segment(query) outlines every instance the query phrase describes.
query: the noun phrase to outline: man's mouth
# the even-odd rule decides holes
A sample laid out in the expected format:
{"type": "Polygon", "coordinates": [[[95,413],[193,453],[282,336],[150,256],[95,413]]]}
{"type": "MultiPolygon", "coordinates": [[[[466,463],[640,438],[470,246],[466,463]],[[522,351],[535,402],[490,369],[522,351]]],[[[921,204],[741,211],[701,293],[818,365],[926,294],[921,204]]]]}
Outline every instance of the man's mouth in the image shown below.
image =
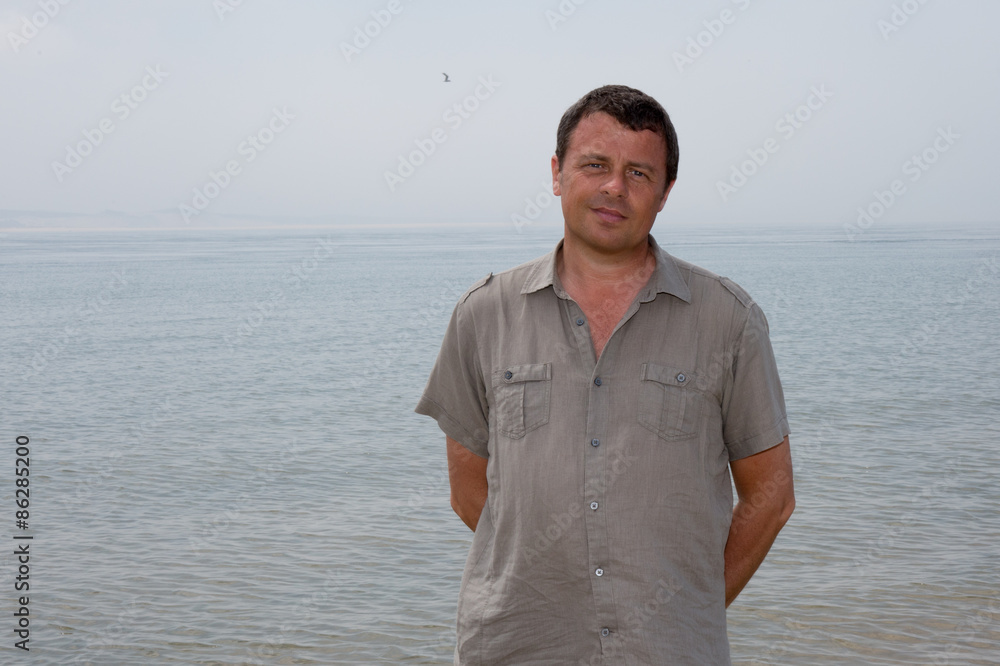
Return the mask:
{"type": "Polygon", "coordinates": [[[625,219],[627,217],[620,212],[614,209],[603,207],[592,208],[593,210],[604,222],[618,222],[625,219]]]}

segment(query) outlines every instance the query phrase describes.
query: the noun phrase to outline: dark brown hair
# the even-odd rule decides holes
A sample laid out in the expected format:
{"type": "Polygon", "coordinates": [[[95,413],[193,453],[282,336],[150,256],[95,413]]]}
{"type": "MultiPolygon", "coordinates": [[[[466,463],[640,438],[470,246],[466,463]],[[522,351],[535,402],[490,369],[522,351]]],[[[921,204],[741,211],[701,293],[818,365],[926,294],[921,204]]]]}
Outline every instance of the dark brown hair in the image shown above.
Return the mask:
{"type": "Polygon", "coordinates": [[[655,99],[636,89],[621,85],[607,85],[591,91],[567,109],[560,121],[557,132],[556,155],[561,168],[562,162],[569,145],[570,136],[583,118],[598,112],[606,113],[623,125],[634,131],[650,130],[664,138],[666,145],[666,186],[676,179],[679,155],[676,133],[667,113],[655,99]]]}

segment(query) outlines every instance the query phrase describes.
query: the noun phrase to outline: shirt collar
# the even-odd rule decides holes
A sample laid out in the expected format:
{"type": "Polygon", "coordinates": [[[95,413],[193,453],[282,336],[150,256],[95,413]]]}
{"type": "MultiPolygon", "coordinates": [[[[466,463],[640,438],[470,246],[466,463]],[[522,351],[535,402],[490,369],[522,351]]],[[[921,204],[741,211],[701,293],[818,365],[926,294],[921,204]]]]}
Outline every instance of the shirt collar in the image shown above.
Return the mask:
{"type": "MultiPolygon", "coordinates": [[[[639,293],[639,302],[647,302],[653,300],[657,293],[668,293],[688,303],[691,303],[691,293],[674,258],[658,245],[652,235],[648,235],[648,241],[656,259],[656,265],[654,272],[646,286],[639,293]]],[[[556,268],[556,258],[563,245],[562,238],[553,251],[536,263],[528,275],[521,290],[521,294],[533,293],[551,285],[559,298],[568,298],[559,280],[556,268]]]]}

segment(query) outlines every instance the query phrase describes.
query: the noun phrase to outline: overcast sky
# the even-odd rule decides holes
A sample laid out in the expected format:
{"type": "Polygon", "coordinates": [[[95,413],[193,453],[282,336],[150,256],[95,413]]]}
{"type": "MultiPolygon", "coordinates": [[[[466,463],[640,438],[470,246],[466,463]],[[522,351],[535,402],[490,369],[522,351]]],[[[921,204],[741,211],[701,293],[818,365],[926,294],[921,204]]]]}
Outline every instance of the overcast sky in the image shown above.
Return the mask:
{"type": "Polygon", "coordinates": [[[676,221],[840,226],[857,220],[859,206],[881,216],[878,224],[996,223],[1000,200],[996,183],[1000,128],[1000,3],[990,0],[840,0],[836,2],[741,0],[626,2],[565,0],[500,2],[204,0],[116,1],[0,0],[0,151],[0,227],[32,226],[45,213],[88,215],[84,223],[106,227],[108,211],[155,216],[157,226],[210,227],[224,217],[256,216],[276,224],[349,222],[376,218],[397,222],[511,223],[511,215],[561,220],[558,205],[546,205],[556,127],[563,110],[588,90],[610,82],[634,86],[656,97],[670,113],[680,138],[679,180],[661,217],[676,221]],[[540,202],[537,213],[524,199],[540,202]]]}

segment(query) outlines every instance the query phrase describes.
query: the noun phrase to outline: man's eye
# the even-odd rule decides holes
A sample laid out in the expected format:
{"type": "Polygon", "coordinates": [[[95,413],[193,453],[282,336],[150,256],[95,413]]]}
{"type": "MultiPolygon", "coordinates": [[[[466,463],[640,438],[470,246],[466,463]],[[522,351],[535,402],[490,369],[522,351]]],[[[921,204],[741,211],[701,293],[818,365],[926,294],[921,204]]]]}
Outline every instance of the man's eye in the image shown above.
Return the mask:
{"type": "Polygon", "coordinates": [[[645,178],[646,174],[643,172],[636,170],[632,170],[632,174],[640,177],[645,178]]]}

